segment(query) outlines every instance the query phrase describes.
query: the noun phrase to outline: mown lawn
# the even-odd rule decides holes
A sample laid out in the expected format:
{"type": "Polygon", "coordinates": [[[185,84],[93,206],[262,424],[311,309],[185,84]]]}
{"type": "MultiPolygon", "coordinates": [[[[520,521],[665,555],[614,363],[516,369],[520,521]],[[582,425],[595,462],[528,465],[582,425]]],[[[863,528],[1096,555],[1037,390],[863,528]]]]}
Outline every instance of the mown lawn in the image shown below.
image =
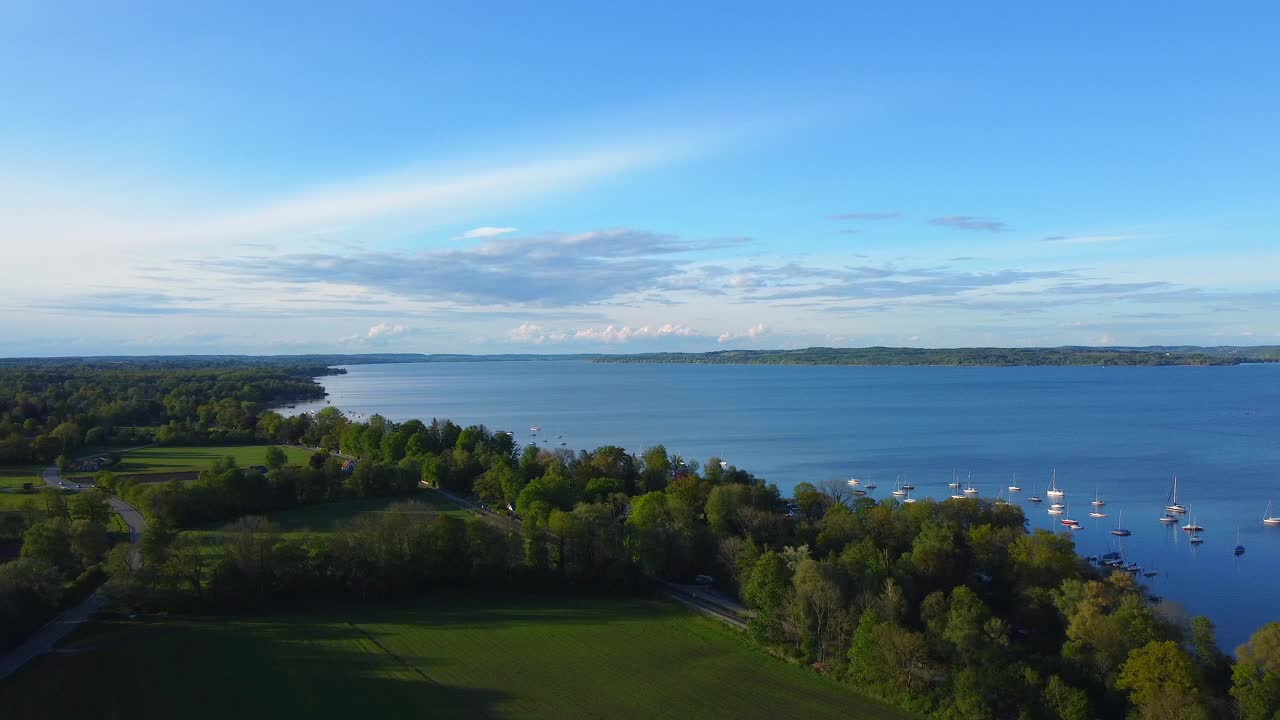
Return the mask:
{"type": "MultiPolygon", "coordinates": [[[[164,447],[151,447],[124,453],[121,464],[112,470],[118,474],[164,473],[198,471],[206,469],[215,461],[225,457],[233,457],[241,466],[260,465],[265,464],[267,445],[241,445],[237,446],[164,447]]],[[[311,451],[291,446],[281,446],[285,451],[290,464],[304,465],[312,455],[311,451]]]]}
{"type": "Polygon", "coordinates": [[[0,685],[0,705],[7,717],[252,718],[506,717],[517,718],[763,718],[868,719],[905,717],[841,686],[764,654],[727,627],[665,601],[612,597],[445,593],[414,603],[349,608],[276,617],[95,623],[63,647],[75,651],[49,655],[0,685]]]}
{"type": "Polygon", "coordinates": [[[9,465],[0,467],[0,489],[21,489],[25,483],[32,483],[37,489],[44,485],[41,476],[43,466],[33,465],[9,465]]]}

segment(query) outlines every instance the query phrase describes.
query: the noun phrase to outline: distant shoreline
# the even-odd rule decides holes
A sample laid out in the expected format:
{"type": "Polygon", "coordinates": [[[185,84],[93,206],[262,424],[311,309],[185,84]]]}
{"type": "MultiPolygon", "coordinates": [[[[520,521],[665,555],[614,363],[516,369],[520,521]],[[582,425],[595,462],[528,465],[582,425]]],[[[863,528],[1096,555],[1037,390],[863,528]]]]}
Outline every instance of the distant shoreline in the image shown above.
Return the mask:
{"type": "Polygon", "coordinates": [[[886,367],[904,366],[967,367],[1107,366],[1112,367],[1193,366],[1226,366],[1280,362],[1280,346],[1185,346],[1008,348],[990,347],[948,348],[877,347],[849,348],[816,347],[780,350],[724,350],[704,352],[520,354],[437,354],[403,353],[266,355],[93,356],[46,358],[0,358],[0,368],[28,366],[172,366],[176,367],[209,366],[230,369],[255,366],[269,366],[328,370],[320,374],[341,374],[337,367],[374,364],[581,361],[600,363],[663,364],[843,366],[886,367]]]}

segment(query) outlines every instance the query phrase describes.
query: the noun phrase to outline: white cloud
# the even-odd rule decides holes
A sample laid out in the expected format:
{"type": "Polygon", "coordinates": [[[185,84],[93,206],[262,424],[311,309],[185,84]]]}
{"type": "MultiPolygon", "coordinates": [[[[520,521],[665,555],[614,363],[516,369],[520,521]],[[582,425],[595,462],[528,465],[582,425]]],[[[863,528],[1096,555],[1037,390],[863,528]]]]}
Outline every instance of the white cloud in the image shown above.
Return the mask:
{"type": "Polygon", "coordinates": [[[549,342],[562,342],[570,340],[592,342],[615,343],[624,343],[632,340],[674,337],[699,337],[698,333],[690,327],[681,324],[669,323],[655,326],[647,325],[636,327],[612,324],[602,327],[587,327],[574,330],[549,330],[541,324],[526,322],[509,332],[509,338],[516,342],[538,344],[549,342]]]}
{"type": "Polygon", "coordinates": [[[747,338],[757,338],[766,335],[769,331],[767,325],[761,322],[750,327],[741,333],[736,333],[727,331],[718,336],[718,341],[721,345],[736,339],[747,338]]]}
{"type": "Polygon", "coordinates": [[[370,327],[364,335],[357,334],[341,338],[339,342],[345,345],[367,345],[383,343],[393,337],[408,334],[415,332],[412,328],[401,324],[396,324],[384,321],[370,327]]]}
{"type": "Polygon", "coordinates": [[[488,238],[511,233],[517,232],[519,228],[511,227],[482,226],[467,231],[458,237],[461,239],[475,239],[488,238]]]}
{"type": "Polygon", "coordinates": [[[386,336],[402,334],[408,330],[406,326],[399,324],[395,324],[383,322],[371,327],[368,331],[366,337],[370,339],[386,336]]]}

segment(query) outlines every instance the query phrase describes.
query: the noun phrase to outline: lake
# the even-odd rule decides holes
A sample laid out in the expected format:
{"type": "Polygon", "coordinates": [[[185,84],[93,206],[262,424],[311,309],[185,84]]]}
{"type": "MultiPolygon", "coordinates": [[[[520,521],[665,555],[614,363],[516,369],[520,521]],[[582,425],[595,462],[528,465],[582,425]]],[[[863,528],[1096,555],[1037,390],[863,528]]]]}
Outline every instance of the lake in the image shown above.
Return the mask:
{"type": "MultiPolygon", "coordinates": [[[[1023,492],[1042,496],[1054,469],[1072,515],[1086,526],[1073,534],[1082,555],[1100,554],[1116,548],[1110,531],[1121,511],[1132,537],[1122,540],[1125,557],[1159,573],[1146,581],[1153,591],[1217,622],[1221,646],[1230,651],[1263,623],[1280,619],[1280,529],[1259,522],[1270,499],[1280,500],[1280,365],[1140,368],[1092,367],[964,368],[939,367],[839,367],[599,364],[582,361],[439,363],[349,366],[347,375],[320,378],[334,405],[349,413],[379,413],[395,421],[438,418],[514,431],[521,444],[529,439],[529,426],[540,425],[549,447],[589,448],[612,443],[636,451],[659,443],[691,460],[719,456],[777,485],[788,495],[797,482],[870,475],[880,486],[872,495],[887,498],[897,476],[912,480],[915,497],[947,498],[953,471],[971,478],[984,497],[993,497],[1015,477],[1023,492]],[[1179,497],[1205,531],[1202,546],[1191,546],[1184,531],[1158,523],[1175,474],[1179,479],[1179,497]],[[1087,518],[1095,491],[1107,502],[1108,520],[1087,518]],[[1237,528],[1247,553],[1233,558],[1237,528]]],[[[1026,508],[1030,527],[1061,529],[1045,509],[1014,498],[1026,508]]],[[[297,405],[293,413],[325,407],[322,402],[297,405]]]]}

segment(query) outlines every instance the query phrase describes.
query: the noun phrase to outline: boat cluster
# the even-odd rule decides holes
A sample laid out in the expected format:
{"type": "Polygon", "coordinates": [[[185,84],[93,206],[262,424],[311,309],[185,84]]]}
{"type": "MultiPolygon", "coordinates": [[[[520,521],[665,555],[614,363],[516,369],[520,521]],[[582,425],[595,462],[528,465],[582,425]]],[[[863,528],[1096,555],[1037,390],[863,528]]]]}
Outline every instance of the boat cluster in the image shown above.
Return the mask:
{"type": "MultiPolygon", "coordinates": [[[[1180,528],[1190,535],[1189,542],[1194,545],[1202,544],[1204,527],[1197,523],[1187,504],[1179,501],[1177,477],[1158,521],[1167,525],[1179,522],[1179,516],[1187,516],[1189,520],[1180,528]]],[[[1066,502],[1066,492],[1057,485],[1056,471],[1054,471],[1044,494],[1051,501],[1046,513],[1058,518],[1061,525],[1068,529],[1079,530],[1083,529],[1081,522],[1071,517],[1069,506],[1066,502]]],[[[967,481],[961,484],[958,474],[953,472],[953,479],[948,485],[951,490],[950,499],[956,500],[971,499],[979,497],[979,491],[972,481],[972,473],[968,474],[967,481]]],[[[904,481],[900,475],[891,494],[905,503],[913,503],[917,500],[911,497],[911,492],[916,486],[904,481]]],[[[876,484],[855,476],[847,481],[855,495],[862,496],[877,488],[876,484]]],[[[1092,509],[1087,515],[1091,518],[1098,519],[1110,517],[1104,510],[1106,504],[1095,487],[1095,496],[1090,502],[1092,509]]],[[[1132,531],[1123,526],[1123,510],[1118,515],[1116,526],[1110,530],[1111,534],[1120,537],[1132,536],[1132,531]]],[[[1280,516],[1273,515],[1272,504],[1268,503],[1267,509],[1262,518],[1262,523],[1269,526],[1280,526],[1280,516]]],[[[1023,491],[1015,476],[1011,484],[1006,487],[1010,498],[1023,491]]],[[[1040,496],[1032,494],[1023,498],[1027,503],[1038,504],[1044,502],[1040,496]]],[[[996,500],[996,504],[1008,504],[1002,489],[996,500]]],[[[1234,552],[1238,555],[1244,553],[1244,547],[1238,542],[1234,552]]],[[[1103,556],[1097,560],[1107,562],[1120,559],[1103,556]]]]}

